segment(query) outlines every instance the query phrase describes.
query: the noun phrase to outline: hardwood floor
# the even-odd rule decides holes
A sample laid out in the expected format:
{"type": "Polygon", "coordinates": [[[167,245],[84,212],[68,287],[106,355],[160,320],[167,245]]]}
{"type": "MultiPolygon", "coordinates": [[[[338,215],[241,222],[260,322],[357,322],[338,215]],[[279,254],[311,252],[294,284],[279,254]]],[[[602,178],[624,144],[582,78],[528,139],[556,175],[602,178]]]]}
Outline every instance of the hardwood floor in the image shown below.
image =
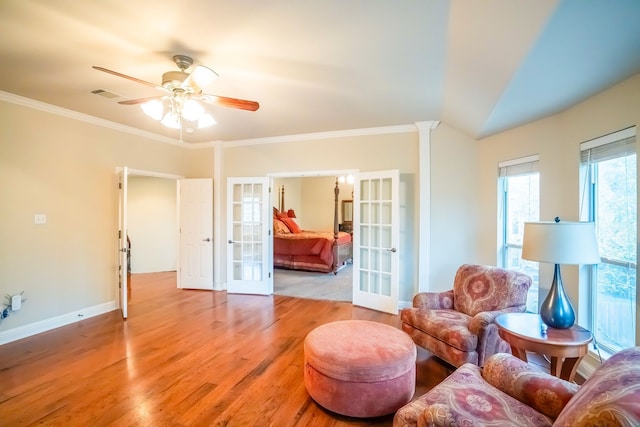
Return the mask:
{"type": "MultiPolygon", "coordinates": [[[[302,299],[283,296],[228,295],[224,292],[177,290],[175,272],[132,275],[132,295],[128,320],[122,321],[119,310],[15,342],[0,346],[0,425],[129,426],[189,426],[212,425],[245,426],[391,426],[392,416],[362,420],[329,413],[310,399],[303,385],[303,341],[307,333],[320,324],[343,319],[367,319],[399,327],[399,317],[353,306],[349,303],[302,299]]],[[[419,348],[418,356],[416,396],[423,394],[451,373],[452,369],[419,348]]]]}

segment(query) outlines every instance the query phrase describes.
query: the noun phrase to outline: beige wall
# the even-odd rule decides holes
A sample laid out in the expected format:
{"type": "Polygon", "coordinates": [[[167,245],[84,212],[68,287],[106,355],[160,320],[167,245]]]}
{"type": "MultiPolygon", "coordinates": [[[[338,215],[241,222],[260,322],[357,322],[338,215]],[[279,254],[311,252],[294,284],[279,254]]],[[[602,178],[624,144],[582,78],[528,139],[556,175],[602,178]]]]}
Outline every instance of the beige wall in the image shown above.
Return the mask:
{"type": "MultiPolygon", "coordinates": [[[[0,332],[110,302],[115,300],[117,205],[114,169],[118,166],[190,177],[214,177],[214,165],[220,166],[217,172],[219,206],[226,203],[226,177],[281,175],[306,171],[341,170],[369,171],[399,169],[401,177],[401,301],[409,301],[417,289],[418,233],[420,220],[429,217],[418,207],[419,145],[417,132],[350,137],[247,146],[228,146],[218,150],[211,148],[191,150],[21,106],[0,102],[0,116],[7,125],[0,127],[0,178],[4,184],[0,194],[5,204],[0,211],[0,294],[13,294],[25,291],[26,301],[22,309],[0,323],[0,332]],[[35,213],[46,213],[48,221],[46,225],[33,225],[35,213]]],[[[449,289],[456,267],[465,262],[497,263],[497,164],[501,161],[534,154],[540,154],[541,188],[541,219],[548,219],[558,215],[569,220],[578,218],[578,147],[580,142],[632,125],[640,126],[640,74],[562,113],[482,140],[477,142],[443,123],[432,132],[430,159],[431,199],[429,230],[431,236],[429,290],[449,289]]],[[[571,298],[576,301],[581,297],[576,284],[577,268],[565,267],[563,274],[571,298]]],[[[222,208],[215,221],[223,225],[217,239],[224,239],[227,212],[222,208]]],[[[541,293],[552,278],[548,268],[541,271],[541,293]]]]}
{"type": "Polygon", "coordinates": [[[479,207],[480,200],[476,189],[476,177],[478,173],[478,142],[443,123],[431,132],[431,183],[430,266],[429,283],[424,288],[433,291],[451,290],[455,273],[460,264],[480,262],[482,257],[476,252],[475,242],[480,229],[484,229],[483,222],[490,219],[482,216],[479,207]]]}
{"type": "MultiPolygon", "coordinates": [[[[334,210],[335,197],[334,192],[336,178],[335,174],[328,176],[298,177],[292,178],[274,178],[273,182],[272,199],[273,206],[279,207],[279,192],[281,184],[285,186],[285,199],[286,209],[294,209],[297,217],[296,221],[302,229],[311,230],[333,230],[334,210]]],[[[338,212],[338,221],[341,222],[341,200],[352,199],[353,184],[346,183],[339,183],[338,212]]]]}
{"type": "Polygon", "coordinates": [[[284,210],[293,209],[297,215],[302,215],[302,178],[296,177],[294,178],[273,178],[272,197],[272,206],[278,209],[280,208],[281,187],[284,186],[284,210]]]}
{"type": "MultiPolygon", "coordinates": [[[[400,299],[406,301],[412,299],[414,286],[417,280],[417,228],[419,212],[417,199],[418,183],[418,136],[417,132],[349,137],[245,146],[230,146],[224,149],[224,177],[261,176],[276,174],[345,170],[357,170],[364,172],[396,169],[400,170],[401,204],[400,230],[402,245],[400,249],[400,299]]],[[[223,266],[226,262],[226,257],[223,253],[223,266]]]]}
{"type": "MultiPolygon", "coordinates": [[[[640,130],[640,73],[623,82],[561,113],[482,140],[478,144],[478,174],[474,185],[480,197],[478,213],[480,218],[476,250],[482,262],[495,265],[497,249],[497,193],[496,188],[498,169],[498,162],[534,154],[540,154],[540,220],[551,220],[556,216],[566,220],[579,220],[579,194],[580,190],[579,167],[580,162],[579,143],[634,125],[640,130]]],[[[573,266],[563,266],[562,271],[565,287],[577,310],[580,322],[580,305],[586,304],[586,288],[578,285],[578,269],[573,266]]],[[[551,265],[542,264],[540,272],[540,302],[544,298],[550,285],[553,273],[551,265]]],[[[640,328],[636,328],[638,333],[640,338],[640,328]]]]}
{"type": "Polygon", "coordinates": [[[132,273],[145,273],[177,270],[178,262],[178,237],[177,186],[176,179],[161,178],[148,176],[129,176],[128,183],[127,223],[128,233],[131,243],[131,263],[132,273]]]}
{"type": "MultiPolygon", "coordinates": [[[[192,151],[58,115],[0,101],[0,112],[4,125],[0,127],[0,170],[2,208],[0,212],[0,295],[23,292],[26,299],[22,309],[0,323],[0,332],[25,325],[112,302],[116,299],[117,206],[115,168],[119,166],[185,176],[191,174],[194,156],[192,151]],[[47,214],[47,224],[34,226],[35,213],[47,214]]],[[[213,158],[199,161],[212,172],[213,158]]]]}

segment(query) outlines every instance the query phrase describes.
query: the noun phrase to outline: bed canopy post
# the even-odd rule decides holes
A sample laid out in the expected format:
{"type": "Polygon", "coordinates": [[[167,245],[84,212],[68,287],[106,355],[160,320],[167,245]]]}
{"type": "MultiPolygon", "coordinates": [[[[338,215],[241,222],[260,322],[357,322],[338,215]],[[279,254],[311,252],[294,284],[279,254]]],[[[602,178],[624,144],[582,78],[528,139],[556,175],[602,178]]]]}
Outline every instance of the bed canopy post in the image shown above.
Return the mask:
{"type": "Polygon", "coordinates": [[[337,274],[338,268],[338,250],[339,226],[338,213],[339,191],[340,193],[339,184],[339,180],[337,176],[336,178],[334,192],[334,230],[333,228],[334,236],[334,243],[333,247],[334,255],[334,261],[333,270],[334,274],[337,274]]]}
{"type": "Polygon", "coordinates": [[[284,194],[285,191],[284,184],[282,184],[280,189],[279,200],[279,210],[281,213],[285,211],[285,207],[284,194]]]}

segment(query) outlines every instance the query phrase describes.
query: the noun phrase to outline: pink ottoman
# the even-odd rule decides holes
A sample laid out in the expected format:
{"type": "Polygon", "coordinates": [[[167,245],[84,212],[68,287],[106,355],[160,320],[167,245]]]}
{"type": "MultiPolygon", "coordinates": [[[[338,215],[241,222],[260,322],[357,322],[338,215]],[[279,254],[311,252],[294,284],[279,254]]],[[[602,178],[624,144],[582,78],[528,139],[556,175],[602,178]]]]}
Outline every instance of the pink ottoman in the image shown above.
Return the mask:
{"type": "Polygon", "coordinates": [[[371,321],[357,320],[344,320],[321,325],[308,334],[304,343],[304,382],[309,395],[320,405],[329,410],[339,414],[355,417],[375,417],[393,413],[411,400],[415,391],[416,347],[410,337],[402,331],[391,326],[371,321]]]}

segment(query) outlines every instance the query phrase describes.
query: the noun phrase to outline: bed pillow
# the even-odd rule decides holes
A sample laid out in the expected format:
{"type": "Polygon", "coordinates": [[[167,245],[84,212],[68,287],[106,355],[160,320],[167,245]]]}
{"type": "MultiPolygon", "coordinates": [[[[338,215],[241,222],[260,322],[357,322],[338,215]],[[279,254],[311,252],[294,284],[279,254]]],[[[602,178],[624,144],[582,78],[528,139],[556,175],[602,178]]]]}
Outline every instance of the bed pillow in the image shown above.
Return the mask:
{"type": "Polygon", "coordinates": [[[282,220],[274,219],[273,224],[274,234],[288,234],[291,232],[290,231],[286,224],[281,221],[282,220]]]}
{"type": "Polygon", "coordinates": [[[299,233],[302,231],[301,230],[297,223],[291,218],[287,217],[282,217],[284,218],[280,218],[280,219],[288,228],[292,233],[299,233]]]}

